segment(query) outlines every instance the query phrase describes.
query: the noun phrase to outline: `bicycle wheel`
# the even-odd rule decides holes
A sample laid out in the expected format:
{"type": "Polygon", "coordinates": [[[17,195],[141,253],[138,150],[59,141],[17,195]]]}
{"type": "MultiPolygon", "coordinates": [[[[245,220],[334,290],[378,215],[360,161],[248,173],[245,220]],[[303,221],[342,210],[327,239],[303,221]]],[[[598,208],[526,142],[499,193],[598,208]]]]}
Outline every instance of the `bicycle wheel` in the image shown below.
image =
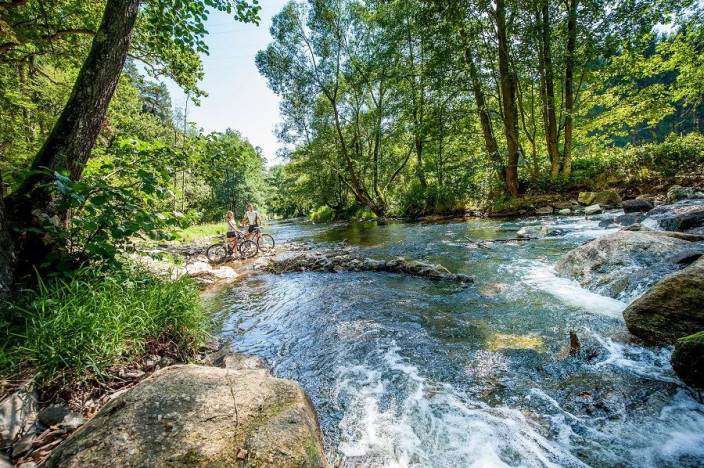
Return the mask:
{"type": "Polygon", "coordinates": [[[257,252],[258,252],[258,248],[257,244],[250,240],[245,240],[240,243],[239,248],[240,255],[244,258],[250,258],[256,256],[257,252]]]}
{"type": "Polygon", "coordinates": [[[268,234],[262,234],[257,241],[257,244],[260,251],[264,252],[268,252],[273,251],[275,246],[275,242],[272,236],[268,234]]]}
{"type": "Polygon", "coordinates": [[[227,257],[228,253],[226,248],[223,243],[218,243],[210,246],[206,251],[206,255],[209,261],[213,263],[220,263],[224,261],[227,257]]]}

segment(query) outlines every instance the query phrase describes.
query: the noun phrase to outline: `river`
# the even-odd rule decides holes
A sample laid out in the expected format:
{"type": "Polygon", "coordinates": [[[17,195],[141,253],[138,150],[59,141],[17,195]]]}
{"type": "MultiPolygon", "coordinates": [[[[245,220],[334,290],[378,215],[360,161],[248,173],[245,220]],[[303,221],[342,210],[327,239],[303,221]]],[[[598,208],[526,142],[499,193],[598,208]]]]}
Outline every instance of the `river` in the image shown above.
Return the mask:
{"type": "Polygon", "coordinates": [[[704,466],[704,408],[678,380],[669,366],[670,348],[644,348],[630,342],[622,317],[626,303],[590,292],[571,281],[556,277],[550,266],[563,254],[582,243],[611,231],[598,227],[598,221],[575,217],[551,217],[519,220],[472,220],[443,224],[373,223],[342,225],[277,224],[270,229],[278,241],[291,240],[324,243],[345,241],[366,256],[380,258],[400,256],[440,263],[452,271],[472,275],[476,283],[467,288],[421,278],[374,272],[268,274],[247,277],[225,293],[221,335],[232,338],[235,350],[265,358],[276,376],[298,381],[316,406],[329,459],[347,466],[421,467],[556,466],[704,466]],[[519,226],[546,223],[551,233],[544,239],[479,247],[466,239],[512,238],[519,226]],[[574,330],[582,342],[582,357],[568,356],[569,330],[574,330]]]}

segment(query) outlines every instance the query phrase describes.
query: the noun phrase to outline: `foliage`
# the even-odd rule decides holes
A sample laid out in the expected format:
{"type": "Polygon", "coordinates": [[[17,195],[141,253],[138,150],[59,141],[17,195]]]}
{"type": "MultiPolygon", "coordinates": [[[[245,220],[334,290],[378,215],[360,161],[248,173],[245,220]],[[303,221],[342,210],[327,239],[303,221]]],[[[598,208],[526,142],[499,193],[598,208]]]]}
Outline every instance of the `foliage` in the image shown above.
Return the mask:
{"type": "Polygon", "coordinates": [[[309,215],[310,220],[315,223],[321,223],[330,222],[335,219],[335,213],[333,209],[327,206],[321,206],[316,209],[312,210],[309,215]]]}
{"type": "Polygon", "coordinates": [[[78,271],[68,280],[55,279],[41,284],[38,290],[25,292],[14,304],[5,307],[2,317],[2,343],[0,350],[1,373],[6,377],[24,367],[29,366],[43,382],[51,381],[62,375],[76,379],[102,375],[108,367],[124,363],[144,352],[147,343],[160,337],[166,337],[174,341],[184,352],[192,352],[208,337],[209,321],[202,307],[197,288],[188,277],[173,281],[159,279],[137,269],[101,269],[87,268],[78,271]]]}
{"type": "Polygon", "coordinates": [[[512,138],[518,138],[516,169],[521,194],[571,190],[575,187],[601,183],[633,160],[629,173],[674,174],[694,153],[672,159],[667,169],[659,158],[635,157],[625,147],[648,153],[650,144],[663,143],[670,133],[686,134],[700,132],[704,109],[701,83],[703,40],[702,8],[686,0],[648,2],[641,0],[616,4],[583,0],[523,2],[440,2],[417,0],[408,2],[298,1],[287,4],[272,22],[272,43],[257,55],[257,67],[281,100],[280,139],[294,147],[286,153],[286,164],[270,172],[270,183],[278,188],[271,198],[272,209],[281,216],[296,216],[326,205],[339,215],[352,215],[360,206],[379,214],[412,215],[461,211],[465,206],[503,198],[508,186],[512,138]]]}

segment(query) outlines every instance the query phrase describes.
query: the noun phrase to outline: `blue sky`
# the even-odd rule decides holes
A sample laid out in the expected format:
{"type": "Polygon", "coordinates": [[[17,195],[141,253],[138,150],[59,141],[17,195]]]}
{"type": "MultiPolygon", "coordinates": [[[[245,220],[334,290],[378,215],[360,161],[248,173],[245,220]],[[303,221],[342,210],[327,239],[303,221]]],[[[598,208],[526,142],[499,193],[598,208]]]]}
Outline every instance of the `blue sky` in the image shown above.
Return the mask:
{"type": "MultiPolygon", "coordinates": [[[[262,148],[270,165],[275,161],[276,150],[280,147],[274,134],[275,125],[279,122],[278,99],[266,85],[266,80],[258,73],[254,61],[257,51],[264,48],[271,40],[269,33],[272,17],[279,12],[288,0],[260,0],[261,9],[259,26],[235,22],[233,18],[223,13],[213,12],[207,22],[208,35],[206,39],[210,50],[209,56],[203,56],[205,77],[199,86],[208,93],[208,97],[202,99],[200,107],[195,107],[191,101],[188,108],[188,120],[203,128],[207,132],[224,130],[228,128],[239,130],[254,145],[262,148]]],[[[185,94],[172,83],[168,83],[174,107],[183,107],[185,102],[185,94]]]]}

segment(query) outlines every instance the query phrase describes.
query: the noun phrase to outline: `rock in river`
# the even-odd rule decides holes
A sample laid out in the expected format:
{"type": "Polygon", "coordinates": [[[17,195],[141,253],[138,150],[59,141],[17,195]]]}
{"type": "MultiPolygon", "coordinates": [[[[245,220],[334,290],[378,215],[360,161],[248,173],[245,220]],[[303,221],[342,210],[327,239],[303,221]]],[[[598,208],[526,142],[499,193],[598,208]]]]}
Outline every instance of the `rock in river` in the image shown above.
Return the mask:
{"type": "Polygon", "coordinates": [[[108,404],[90,421],[73,434],[54,451],[45,464],[49,467],[119,466],[171,467],[184,466],[262,466],[281,467],[322,466],[326,464],[316,416],[310,402],[300,387],[292,381],[274,378],[264,369],[228,369],[190,365],[179,365],[160,370],[108,404]]]}
{"type": "Polygon", "coordinates": [[[653,203],[648,200],[644,199],[632,199],[623,201],[622,206],[625,213],[633,213],[646,212],[650,210],[654,207],[653,203]]]}
{"type": "Polygon", "coordinates": [[[585,207],[584,211],[585,215],[589,216],[590,215],[599,214],[603,212],[602,208],[599,204],[595,204],[585,207]]]}
{"type": "Polygon", "coordinates": [[[659,233],[644,231],[628,231],[624,230],[609,234],[583,245],[569,252],[554,266],[561,275],[573,278],[586,288],[614,298],[626,299],[650,286],[664,276],[680,269],[689,261],[704,253],[704,244],[672,237],[659,233]]]}
{"type": "Polygon", "coordinates": [[[620,206],[622,201],[617,192],[610,190],[597,192],[582,192],[579,194],[578,201],[581,205],[587,206],[596,204],[604,206],[620,206]]]}
{"type": "Polygon", "coordinates": [[[668,205],[661,205],[648,212],[642,223],[643,225],[651,228],[675,231],[698,233],[698,229],[704,227],[704,200],[694,200],[683,200],[679,202],[668,205]]]}
{"type": "Polygon", "coordinates": [[[704,331],[678,339],[671,359],[673,369],[684,382],[693,387],[698,388],[704,388],[704,331]]]}
{"type": "Polygon", "coordinates": [[[624,318],[629,331],[649,344],[660,345],[672,344],[679,338],[704,330],[704,258],[701,258],[691,265],[664,278],[624,310],[624,318]]]}

